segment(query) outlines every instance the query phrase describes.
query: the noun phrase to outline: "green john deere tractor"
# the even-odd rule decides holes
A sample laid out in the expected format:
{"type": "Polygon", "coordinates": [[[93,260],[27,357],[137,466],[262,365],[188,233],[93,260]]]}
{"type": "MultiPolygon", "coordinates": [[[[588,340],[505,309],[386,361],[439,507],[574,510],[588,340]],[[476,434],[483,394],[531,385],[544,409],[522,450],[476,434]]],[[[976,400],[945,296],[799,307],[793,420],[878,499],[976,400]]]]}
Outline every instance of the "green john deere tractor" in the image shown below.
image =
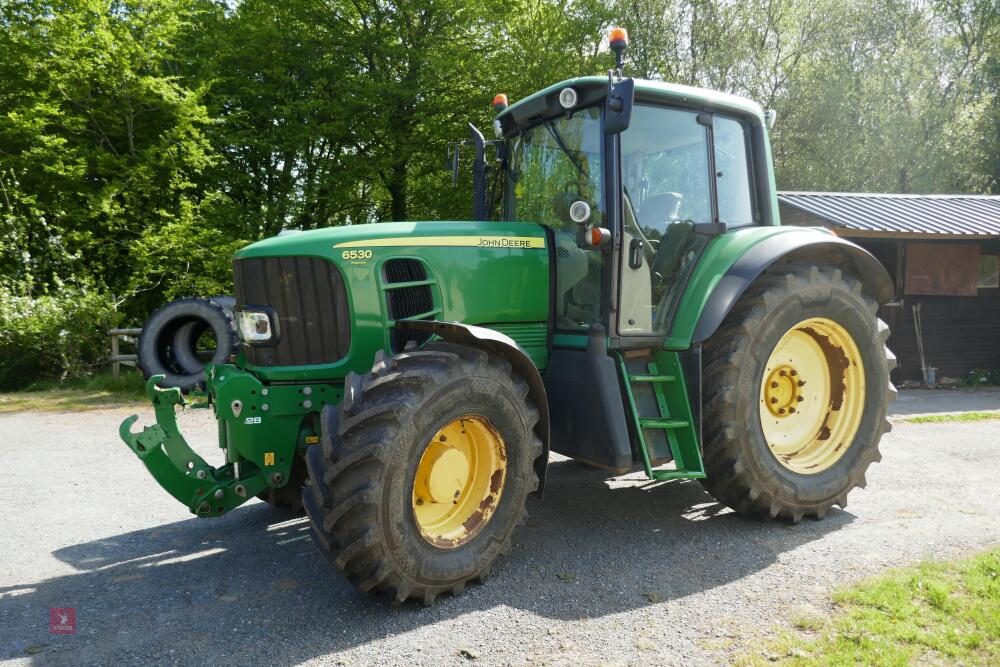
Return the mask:
{"type": "Polygon", "coordinates": [[[486,577],[524,519],[528,494],[542,494],[550,450],[617,474],[642,469],[651,480],[698,479],[713,496],[739,513],[797,521],[804,516],[821,517],[864,481],[885,430],[893,357],[884,344],[889,331],[875,313],[894,291],[884,268],[866,251],[821,229],[780,226],[768,137],[769,116],[754,102],[718,92],[622,77],[623,33],[610,40],[618,65],[606,76],[563,81],[509,106],[497,96],[494,141],[472,130],[475,221],[381,223],[288,233],[250,245],[235,254],[235,323],[243,346],[228,362],[207,366],[206,392],[215,415],[225,464],[214,468],[188,447],[175,422],[175,405],[186,403],[179,390],[147,384],[158,424],[134,434],[134,416],[122,423],[119,434],[161,485],[199,517],[216,517],[257,496],[282,507],[304,504],[318,549],[359,589],[426,603],[486,577]]]}

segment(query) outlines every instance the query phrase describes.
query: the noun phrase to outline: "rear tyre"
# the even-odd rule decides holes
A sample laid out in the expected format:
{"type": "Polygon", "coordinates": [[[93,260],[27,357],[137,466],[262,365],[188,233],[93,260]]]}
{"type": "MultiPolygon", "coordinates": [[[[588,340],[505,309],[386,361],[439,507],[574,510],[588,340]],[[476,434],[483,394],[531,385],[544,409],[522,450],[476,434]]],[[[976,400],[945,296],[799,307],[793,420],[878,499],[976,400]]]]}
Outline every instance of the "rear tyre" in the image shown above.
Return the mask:
{"type": "Polygon", "coordinates": [[[382,593],[398,603],[412,597],[429,606],[441,592],[460,593],[471,580],[485,580],[500,555],[510,552],[513,529],[526,520],[526,496],[539,487],[534,462],[544,451],[535,429],[540,414],[528,397],[528,387],[505,360],[466,346],[437,342],[387,358],[379,353],[370,374],[348,376],[343,403],[323,409],[321,443],[306,452],[311,481],[302,494],[315,542],[331,563],[359,590],[382,593]]]}
{"type": "Polygon", "coordinates": [[[796,521],[807,515],[822,518],[833,504],[846,506],[849,491],[866,485],[865,474],[870,464],[882,459],[877,446],[883,433],[891,430],[885,413],[896,392],[888,378],[896,360],[885,344],[890,330],[876,315],[877,303],[864,293],[860,280],[837,269],[785,265],[769,269],[748,289],[703,349],[704,455],[707,478],[701,481],[713,496],[741,514],[780,517],[796,521]]]}

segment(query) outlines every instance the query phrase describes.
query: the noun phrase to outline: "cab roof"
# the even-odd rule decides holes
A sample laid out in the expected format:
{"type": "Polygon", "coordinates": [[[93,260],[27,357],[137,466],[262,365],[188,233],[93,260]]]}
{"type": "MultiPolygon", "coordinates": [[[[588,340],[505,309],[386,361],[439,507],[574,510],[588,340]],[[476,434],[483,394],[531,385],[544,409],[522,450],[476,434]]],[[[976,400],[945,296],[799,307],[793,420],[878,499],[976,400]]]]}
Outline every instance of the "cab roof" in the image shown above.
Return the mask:
{"type": "MultiPolygon", "coordinates": [[[[635,94],[636,102],[672,104],[708,111],[727,112],[742,116],[749,116],[763,124],[764,120],[763,111],[759,104],[749,99],[719,91],[651,80],[635,79],[635,94]]],[[[552,108],[559,91],[567,87],[572,87],[580,93],[581,106],[604,94],[608,85],[607,76],[587,76],[566,80],[550,86],[512,104],[497,117],[506,131],[513,125],[523,125],[530,117],[546,115],[543,110],[552,108]]]]}

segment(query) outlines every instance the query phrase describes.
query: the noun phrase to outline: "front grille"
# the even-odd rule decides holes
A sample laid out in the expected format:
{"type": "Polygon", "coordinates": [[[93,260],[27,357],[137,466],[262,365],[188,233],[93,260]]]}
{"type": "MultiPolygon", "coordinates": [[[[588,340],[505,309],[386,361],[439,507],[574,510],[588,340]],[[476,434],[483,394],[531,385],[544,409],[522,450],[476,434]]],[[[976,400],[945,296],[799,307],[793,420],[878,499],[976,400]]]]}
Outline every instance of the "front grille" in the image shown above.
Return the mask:
{"type": "Polygon", "coordinates": [[[272,307],[278,314],[279,342],[275,347],[247,347],[245,352],[248,363],[259,366],[290,366],[333,363],[347,355],[351,341],[351,323],[346,288],[339,270],[330,262],[314,257],[270,257],[236,260],[234,264],[235,293],[238,306],[252,305],[272,307]]]}

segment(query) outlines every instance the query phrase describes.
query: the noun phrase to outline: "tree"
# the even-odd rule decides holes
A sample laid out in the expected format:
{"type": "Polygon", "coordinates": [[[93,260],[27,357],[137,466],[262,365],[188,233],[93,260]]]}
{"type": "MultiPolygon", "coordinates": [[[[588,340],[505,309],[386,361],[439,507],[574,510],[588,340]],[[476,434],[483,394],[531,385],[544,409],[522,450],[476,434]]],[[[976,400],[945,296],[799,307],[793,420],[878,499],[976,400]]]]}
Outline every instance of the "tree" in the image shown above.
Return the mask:
{"type": "Polygon", "coordinates": [[[119,293],[151,286],[158,277],[143,275],[131,252],[134,243],[183,218],[200,220],[209,198],[202,177],[213,161],[213,152],[203,131],[210,121],[197,90],[187,86],[177,73],[178,48],[176,42],[196,6],[186,0],[147,0],[136,2],[14,0],[4,3],[0,41],[0,74],[6,83],[0,91],[0,170],[5,176],[5,221],[18,230],[15,241],[21,250],[17,265],[5,267],[5,276],[29,282],[36,291],[57,280],[85,278],[119,293]]]}

